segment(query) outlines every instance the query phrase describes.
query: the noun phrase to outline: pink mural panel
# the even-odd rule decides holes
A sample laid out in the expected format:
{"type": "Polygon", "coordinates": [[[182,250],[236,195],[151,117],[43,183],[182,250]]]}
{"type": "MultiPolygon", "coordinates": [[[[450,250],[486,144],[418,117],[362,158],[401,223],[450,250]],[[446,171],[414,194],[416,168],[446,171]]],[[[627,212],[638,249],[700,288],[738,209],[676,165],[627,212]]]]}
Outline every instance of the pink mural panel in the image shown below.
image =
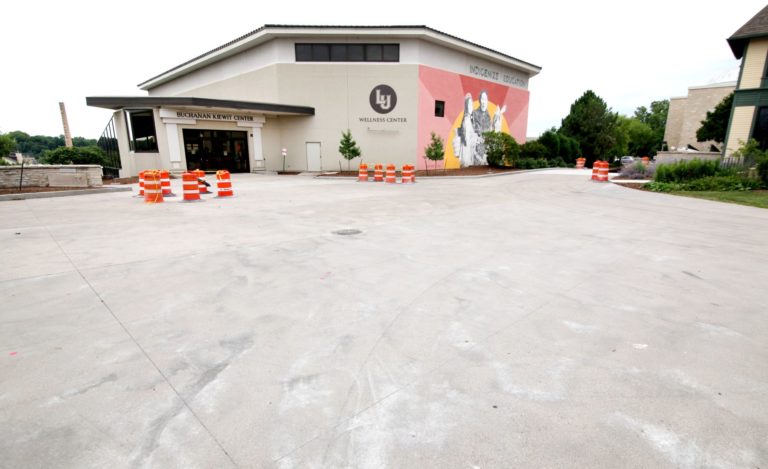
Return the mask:
{"type": "Polygon", "coordinates": [[[490,130],[501,131],[511,134],[518,143],[524,143],[527,126],[529,91],[424,66],[419,67],[419,109],[417,169],[424,169],[427,163],[430,170],[434,167],[448,169],[485,164],[485,153],[481,133],[490,130]],[[436,132],[445,142],[445,159],[437,164],[424,158],[424,148],[430,144],[430,132],[436,132]],[[435,117],[435,100],[445,101],[444,117],[435,117]]]}

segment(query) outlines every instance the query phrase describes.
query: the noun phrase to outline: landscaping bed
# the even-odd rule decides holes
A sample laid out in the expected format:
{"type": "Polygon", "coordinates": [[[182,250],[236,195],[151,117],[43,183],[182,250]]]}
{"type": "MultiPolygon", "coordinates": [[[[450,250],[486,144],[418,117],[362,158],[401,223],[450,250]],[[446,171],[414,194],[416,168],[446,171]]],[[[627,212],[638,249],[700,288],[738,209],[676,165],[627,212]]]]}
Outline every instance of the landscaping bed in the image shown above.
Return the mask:
{"type": "MultiPolygon", "coordinates": [[[[416,177],[432,177],[455,176],[475,176],[493,174],[510,173],[522,170],[515,168],[505,168],[485,166],[472,166],[471,167],[443,170],[444,169],[428,170],[419,170],[415,171],[416,177]]],[[[345,171],[330,173],[323,173],[320,177],[358,177],[358,170],[345,171]]],[[[369,165],[369,177],[373,172],[373,167],[369,165]]],[[[398,173],[400,172],[398,167],[398,173]]],[[[386,173],[386,165],[385,170],[386,173]]]]}

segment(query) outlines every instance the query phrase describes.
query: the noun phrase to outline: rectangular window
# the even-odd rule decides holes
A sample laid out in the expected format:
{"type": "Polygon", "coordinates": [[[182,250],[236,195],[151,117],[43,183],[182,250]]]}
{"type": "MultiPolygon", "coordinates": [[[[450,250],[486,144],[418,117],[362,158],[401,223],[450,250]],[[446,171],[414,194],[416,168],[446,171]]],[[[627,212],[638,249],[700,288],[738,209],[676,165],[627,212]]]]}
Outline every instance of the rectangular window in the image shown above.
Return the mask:
{"type": "Polygon", "coordinates": [[[383,53],[381,44],[368,44],[365,46],[366,50],[366,62],[376,62],[383,61],[383,53]]]}
{"type": "Polygon", "coordinates": [[[319,44],[296,43],[295,48],[296,62],[399,62],[399,44],[343,44],[339,43],[331,44],[329,43],[319,44]]]}
{"type": "Polygon", "coordinates": [[[365,56],[364,55],[364,45],[360,44],[348,44],[347,47],[347,60],[351,62],[360,62],[364,61],[365,56]]]}
{"type": "Polygon", "coordinates": [[[757,119],[751,136],[757,141],[762,151],[768,149],[768,107],[759,107],[757,115],[757,119]]]}
{"type": "Polygon", "coordinates": [[[444,101],[436,100],[435,103],[435,117],[444,117],[445,109],[445,103],[444,101]]]}
{"type": "Polygon", "coordinates": [[[152,109],[142,109],[138,110],[125,110],[130,149],[131,151],[138,152],[157,152],[158,150],[153,111],[152,109]]]}
{"type": "Polygon", "coordinates": [[[312,44],[312,61],[318,61],[325,62],[330,61],[330,46],[327,44],[312,44]]]}

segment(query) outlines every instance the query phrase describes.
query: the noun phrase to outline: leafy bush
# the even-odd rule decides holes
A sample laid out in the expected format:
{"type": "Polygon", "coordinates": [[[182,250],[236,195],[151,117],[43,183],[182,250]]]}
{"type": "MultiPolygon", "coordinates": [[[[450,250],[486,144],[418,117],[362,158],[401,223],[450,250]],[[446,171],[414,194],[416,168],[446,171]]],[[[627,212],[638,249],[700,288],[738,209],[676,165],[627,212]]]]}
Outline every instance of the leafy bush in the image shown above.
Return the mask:
{"type": "Polygon", "coordinates": [[[559,156],[550,160],[549,161],[550,167],[566,167],[570,166],[566,162],[562,157],[559,156]]]}
{"type": "Polygon", "coordinates": [[[735,175],[726,175],[724,176],[710,176],[684,182],[660,182],[656,181],[646,184],[645,188],[649,189],[655,192],[688,191],[747,191],[761,188],[761,182],[757,180],[735,175]]]}
{"type": "Polygon", "coordinates": [[[626,179],[653,179],[655,171],[655,165],[647,165],[640,161],[630,165],[624,166],[620,171],[619,177],[626,179]]]}
{"type": "Polygon", "coordinates": [[[740,159],[744,167],[752,168],[754,164],[756,166],[757,174],[762,183],[763,187],[768,188],[768,150],[761,150],[756,140],[751,139],[745,143],[740,140],[740,148],[731,155],[732,157],[740,159]]]}
{"type": "Polygon", "coordinates": [[[661,164],[656,168],[654,180],[658,182],[684,182],[705,177],[733,174],[733,171],[720,167],[719,161],[710,161],[694,159],[689,161],[679,161],[675,163],[667,164],[661,164]]]}
{"type": "Polygon", "coordinates": [[[484,132],[483,135],[486,152],[487,161],[490,166],[503,167],[516,166],[516,162],[520,154],[520,146],[511,135],[501,132],[484,132]]]}
{"type": "Polygon", "coordinates": [[[546,168],[550,167],[551,161],[543,158],[520,158],[517,162],[516,167],[520,169],[531,169],[546,168]]]}
{"type": "Polygon", "coordinates": [[[547,147],[537,141],[530,141],[522,145],[520,149],[520,158],[544,159],[550,156],[554,157],[558,154],[550,154],[547,147]]]}
{"type": "Polygon", "coordinates": [[[87,147],[60,147],[53,150],[48,150],[44,152],[41,158],[42,162],[49,164],[87,164],[100,165],[104,166],[106,162],[106,158],[104,153],[100,148],[93,146],[87,147]]]}

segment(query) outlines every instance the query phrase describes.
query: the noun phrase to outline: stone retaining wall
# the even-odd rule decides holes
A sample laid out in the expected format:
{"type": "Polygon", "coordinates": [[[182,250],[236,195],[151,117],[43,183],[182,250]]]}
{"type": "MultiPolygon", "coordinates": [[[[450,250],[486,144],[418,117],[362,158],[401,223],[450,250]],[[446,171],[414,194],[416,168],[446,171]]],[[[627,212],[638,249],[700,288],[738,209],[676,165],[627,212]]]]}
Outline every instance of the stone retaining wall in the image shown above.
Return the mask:
{"type": "MultiPolygon", "coordinates": [[[[22,186],[27,187],[33,186],[40,187],[95,187],[102,186],[102,167],[98,165],[24,165],[22,186]]],[[[21,173],[21,165],[0,166],[0,188],[18,187],[21,173]]]]}
{"type": "Polygon", "coordinates": [[[654,159],[657,164],[670,163],[681,161],[688,161],[696,159],[709,161],[712,160],[718,160],[721,158],[721,154],[717,152],[658,152],[654,159]]]}

